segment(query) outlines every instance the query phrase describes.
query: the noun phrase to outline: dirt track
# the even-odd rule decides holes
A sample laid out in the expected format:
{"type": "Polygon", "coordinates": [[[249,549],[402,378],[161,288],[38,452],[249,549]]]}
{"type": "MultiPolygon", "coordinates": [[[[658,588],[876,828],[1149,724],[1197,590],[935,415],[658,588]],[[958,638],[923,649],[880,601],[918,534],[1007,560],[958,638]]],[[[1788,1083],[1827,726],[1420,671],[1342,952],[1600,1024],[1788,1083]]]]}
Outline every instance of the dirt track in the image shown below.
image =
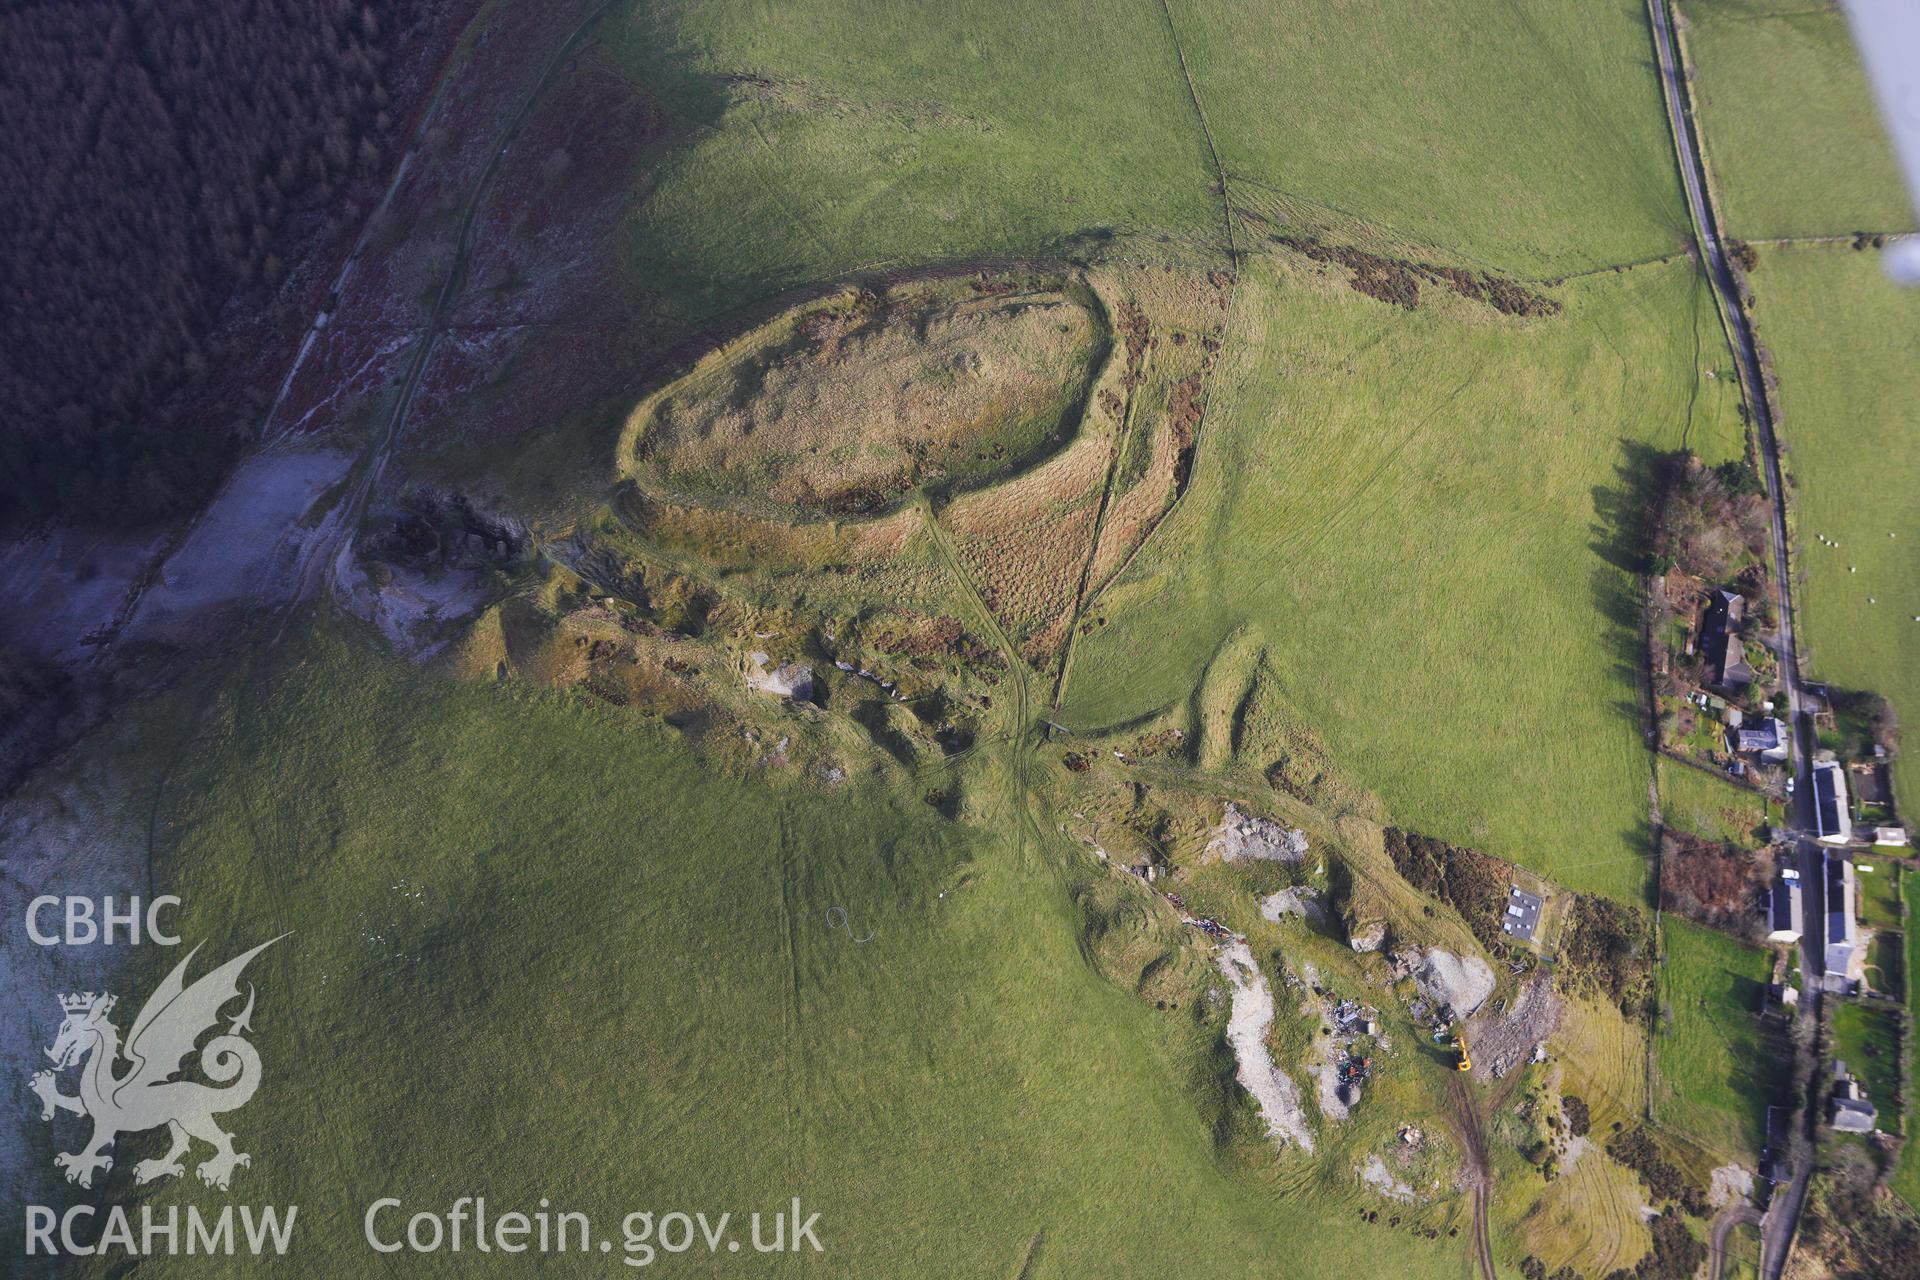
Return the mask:
{"type": "Polygon", "coordinates": [[[1037,856],[1046,841],[1046,832],[1032,810],[1036,796],[1030,779],[1037,723],[1032,711],[1031,672],[1019,650],[968,573],[946,529],[923,494],[914,499],[923,516],[933,548],[961,590],[973,622],[1006,659],[1013,696],[1007,742],[1011,801],[1017,821],[1016,832],[1021,862],[1037,856]]]}
{"type": "Polygon", "coordinates": [[[1472,1248],[1482,1280],[1498,1280],[1490,1240],[1489,1213],[1492,1178],[1479,1100],[1474,1091],[1465,1081],[1456,1079],[1449,1086],[1449,1110],[1464,1150],[1465,1173],[1469,1181],[1473,1207],[1472,1248]]]}
{"type": "Polygon", "coordinates": [[[394,407],[381,434],[362,457],[348,494],[327,513],[316,535],[306,542],[293,572],[296,588],[291,602],[296,606],[318,587],[333,580],[335,565],[351,546],[367,502],[398,439],[452,307],[464,288],[475,225],[482,205],[516,136],[565,62],[590,29],[612,8],[613,0],[603,0],[566,37],[527,92],[500,137],[489,146],[488,161],[467,197],[452,259],[409,363],[394,407]]]}
{"type": "Polygon", "coordinates": [[[1543,969],[1516,995],[1505,1013],[1497,1015],[1484,1012],[1470,1023],[1468,1031],[1474,1062],[1473,1078],[1480,1080],[1500,1078],[1527,1062],[1536,1045],[1550,1036],[1558,1026],[1562,1013],[1561,1001],[1553,991],[1550,977],[1543,969]]]}
{"type": "Polygon", "coordinates": [[[1709,1243],[1708,1280],[1720,1280],[1724,1268],[1727,1237],[1733,1229],[1742,1224],[1749,1224],[1764,1228],[1764,1218],[1752,1205],[1743,1201],[1737,1201],[1721,1211],[1712,1222],[1709,1243]]]}

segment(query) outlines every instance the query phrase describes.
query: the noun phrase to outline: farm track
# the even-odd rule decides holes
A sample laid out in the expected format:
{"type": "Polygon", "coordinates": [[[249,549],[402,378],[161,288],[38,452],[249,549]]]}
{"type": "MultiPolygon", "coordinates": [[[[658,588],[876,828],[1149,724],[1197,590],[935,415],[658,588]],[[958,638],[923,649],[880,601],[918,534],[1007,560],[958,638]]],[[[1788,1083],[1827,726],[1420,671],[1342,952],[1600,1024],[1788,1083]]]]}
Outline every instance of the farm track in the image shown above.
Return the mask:
{"type": "MultiPolygon", "coordinates": [[[[1063,640],[1059,669],[1053,684],[1050,705],[1052,713],[1059,712],[1070,675],[1080,624],[1090,597],[1098,592],[1092,580],[1093,570],[1099,555],[1122,456],[1135,425],[1135,389],[1129,388],[1111,441],[1109,456],[1086,555],[1078,578],[1063,640]]],[[[1108,314],[1105,322],[1113,343],[1109,359],[1124,362],[1127,357],[1112,319],[1108,314]]],[[[1094,381],[1089,383],[1088,394],[1082,410],[1083,418],[1093,411],[1095,400],[1093,387],[1100,377],[1097,373],[1094,381]]],[[[1141,375],[1151,357],[1142,357],[1141,375]]]]}
{"type": "MultiPolygon", "coordinates": [[[[412,401],[463,284],[478,212],[513,141],[561,67],[588,32],[620,0],[604,0],[570,31],[521,101],[502,133],[490,144],[488,160],[465,202],[453,259],[426,321],[420,327],[398,398],[379,439],[369,442],[347,472],[347,491],[321,514],[311,534],[302,542],[288,571],[293,587],[279,607],[282,617],[273,638],[282,637],[291,618],[322,582],[331,580],[330,568],[351,540],[367,501],[403,428],[412,401]]],[[[115,641],[137,614],[150,588],[162,579],[166,564],[187,545],[229,494],[241,468],[236,466],[213,498],[187,523],[179,529],[135,580],[101,631],[102,639],[87,664],[101,667],[116,649],[115,641]]],[[[410,171],[420,143],[456,71],[458,41],[416,122],[414,137],[333,283],[335,297],[350,279],[376,224],[410,171]]],[[[310,325],[261,425],[261,442],[253,456],[271,452],[282,444],[288,432],[271,433],[273,422],[320,329],[335,318],[324,310],[310,325]]]]}
{"type": "MultiPolygon", "coordinates": [[[[490,160],[470,196],[462,224],[459,247],[413,361],[404,390],[384,437],[358,460],[349,474],[353,492],[327,509],[293,567],[297,589],[283,603],[280,624],[272,639],[276,645],[314,584],[313,574],[334,561],[344,541],[349,544],[358,513],[397,436],[451,299],[458,293],[476,214],[509,144],[559,67],[586,33],[619,0],[606,0],[572,30],[525,98],[500,140],[493,145],[490,160]]],[[[89,661],[89,666],[101,666],[114,650],[118,635],[134,617],[149,588],[161,578],[165,562],[187,544],[232,486],[237,467],[212,501],[173,537],[159,557],[139,576],[105,629],[106,637],[89,661]]],[[[415,141],[402,158],[380,202],[335,281],[336,292],[346,283],[380,213],[387,209],[410,168],[412,157],[454,73],[454,59],[451,55],[416,123],[415,141]]],[[[184,756],[177,752],[157,782],[147,817],[144,860],[150,893],[162,802],[175,768],[184,756]]],[[[265,434],[322,323],[318,317],[305,337],[263,423],[262,453],[275,449],[281,438],[265,434]]],[[[219,686],[212,682],[203,687],[186,719],[182,742],[193,742],[206,709],[219,686]]]]}
{"type": "Polygon", "coordinates": [[[1204,139],[1215,175],[1222,207],[1224,229],[1231,268],[1237,272],[1239,259],[1228,175],[1188,63],[1169,4],[1169,0],[1157,0],[1187,94],[1204,139]]]}
{"type": "Polygon", "coordinates": [[[1481,1280],[1498,1280],[1490,1239],[1489,1212],[1492,1184],[1492,1172],[1485,1137],[1482,1117],[1472,1090],[1466,1083],[1456,1079],[1449,1086],[1449,1101],[1456,1130],[1464,1148],[1471,1185],[1472,1211],[1472,1249],[1481,1280]]]}
{"type": "MultiPolygon", "coordinates": [[[[453,76],[461,40],[454,41],[431,92],[415,118],[409,141],[374,209],[367,216],[351,250],[333,278],[323,306],[310,323],[260,423],[260,441],[263,452],[276,446],[287,432],[273,433],[272,427],[298,373],[352,277],[376,225],[382,219],[411,169],[412,161],[453,76]]],[[[114,647],[111,642],[132,619],[150,586],[158,581],[164,564],[191,538],[230,489],[240,471],[236,466],[201,510],[169,540],[146,572],[139,574],[103,630],[108,640],[97,647],[88,665],[99,665],[114,647]]]]}
{"type": "MultiPolygon", "coordinates": [[[[262,451],[275,447],[285,433],[272,434],[272,425],[298,373],[351,278],[376,225],[388,208],[411,168],[412,161],[451,80],[461,40],[456,40],[424,105],[416,117],[409,142],[373,211],[367,217],[353,246],[332,281],[326,303],[309,326],[260,423],[262,451]]],[[[88,665],[98,666],[113,649],[112,641],[136,613],[148,589],[159,580],[166,561],[187,543],[231,488],[240,470],[236,466],[201,510],[167,542],[162,551],[136,579],[103,630],[108,641],[97,647],[88,665]]]]}
{"type": "Polygon", "coordinates": [[[1753,1206],[1742,1201],[1736,1201],[1715,1217],[1711,1225],[1709,1241],[1708,1280],[1721,1280],[1725,1265],[1727,1237],[1738,1225],[1747,1224],[1764,1227],[1764,1218],[1753,1206]]]}
{"type": "MultiPolygon", "coordinates": [[[[1785,490],[1776,430],[1757,340],[1745,311],[1710,200],[1710,185],[1694,121],[1669,0],[1647,0],[1656,61],[1694,234],[1733,349],[1762,462],[1770,503],[1770,536],[1779,619],[1778,654],[1787,689],[1794,746],[1796,798],[1792,827],[1802,834],[1810,828],[1811,752],[1817,745],[1803,687],[1795,629],[1785,490]]],[[[1784,1272],[1812,1174],[1812,1159],[1800,1158],[1791,1182],[1776,1195],[1762,1227],[1762,1280],[1775,1280],[1784,1272]]],[[[1803,877],[1810,889],[1809,917],[1822,919],[1820,851],[1804,834],[1799,841],[1803,877]]],[[[1820,1017],[1822,979],[1817,952],[1801,940],[1801,966],[1810,1006],[1802,1016],[1820,1017]]],[[[1813,1109],[1805,1108],[1806,1137],[1812,1138],[1813,1109]]]]}
{"type": "Polygon", "coordinates": [[[465,201],[451,262],[414,350],[393,409],[380,436],[356,464],[357,477],[347,495],[327,513],[315,535],[304,544],[294,569],[295,587],[287,608],[287,619],[320,585],[331,584],[338,560],[350,546],[370,496],[404,428],[414,398],[445,328],[447,317],[463,288],[472,247],[474,228],[487,195],[512,144],[566,60],[594,26],[619,0],[603,0],[576,25],[549,59],[500,134],[489,144],[488,159],[465,201]]]}
{"type": "Polygon", "coordinates": [[[270,447],[288,434],[289,427],[273,434],[273,424],[320,332],[330,321],[377,227],[381,223],[408,174],[428,126],[438,109],[453,78],[453,66],[459,52],[459,42],[455,43],[427,101],[417,116],[409,145],[401,157],[378,203],[364,221],[359,235],[332,283],[324,306],[311,323],[261,423],[262,440],[270,447]]]}
{"type": "Polygon", "coordinates": [[[1030,847],[1036,854],[1042,833],[1033,813],[1031,775],[1032,747],[1031,670],[973,581],[943,525],[923,495],[916,499],[924,517],[924,525],[938,557],[957,583],[976,622],[1005,656],[1015,695],[1007,758],[1011,784],[1010,799],[1015,813],[1019,860],[1025,864],[1030,847]]]}
{"type": "MultiPolygon", "coordinates": [[[[1220,363],[1235,314],[1240,282],[1241,254],[1238,246],[1229,177],[1200,98],[1167,0],[1158,1],[1180,75],[1215,172],[1222,212],[1229,283],[1226,309],[1221,324],[1221,350],[1215,356],[1213,370],[1206,375],[1197,418],[1193,424],[1192,463],[1185,485],[1178,486],[1167,504],[1144,535],[1111,572],[1097,584],[1084,580],[1076,597],[1073,617],[1075,627],[1086,606],[1122,577],[1169,521],[1194,482],[1193,472],[1201,464],[1199,446],[1211,406],[1220,363]]],[[[1057,711],[1063,701],[1074,647],[1074,628],[1070,626],[1065,642],[1061,674],[1053,692],[1053,708],[1057,711]]],[[[1098,527],[1088,562],[1089,570],[1098,552],[1098,527]]],[[[1124,417],[1130,422],[1132,412],[1131,393],[1124,417]]],[[[1108,495],[1103,492],[1102,519],[1108,495]]],[[[1116,440],[1115,459],[1122,441],[1116,440]]]]}
{"type": "Polygon", "coordinates": [[[1607,1275],[1627,1261],[1622,1255],[1633,1226],[1638,1225],[1638,1215],[1631,1212],[1608,1184],[1603,1163],[1590,1152],[1565,1176],[1570,1184],[1565,1203],[1582,1208],[1585,1217],[1584,1228],[1575,1257],[1590,1268],[1593,1276],[1607,1275]]]}

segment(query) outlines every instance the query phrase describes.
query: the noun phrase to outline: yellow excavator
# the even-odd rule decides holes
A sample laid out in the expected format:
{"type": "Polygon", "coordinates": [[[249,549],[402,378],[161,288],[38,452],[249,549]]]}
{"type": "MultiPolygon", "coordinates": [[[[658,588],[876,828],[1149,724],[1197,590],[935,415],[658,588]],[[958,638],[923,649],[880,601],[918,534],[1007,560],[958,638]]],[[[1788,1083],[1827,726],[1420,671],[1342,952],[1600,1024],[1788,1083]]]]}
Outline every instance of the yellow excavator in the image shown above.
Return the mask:
{"type": "Polygon", "coordinates": [[[1467,1043],[1463,1036],[1456,1036],[1454,1046],[1459,1052],[1459,1060],[1455,1068],[1461,1072],[1469,1072],[1472,1068],[1467,1043]]]}

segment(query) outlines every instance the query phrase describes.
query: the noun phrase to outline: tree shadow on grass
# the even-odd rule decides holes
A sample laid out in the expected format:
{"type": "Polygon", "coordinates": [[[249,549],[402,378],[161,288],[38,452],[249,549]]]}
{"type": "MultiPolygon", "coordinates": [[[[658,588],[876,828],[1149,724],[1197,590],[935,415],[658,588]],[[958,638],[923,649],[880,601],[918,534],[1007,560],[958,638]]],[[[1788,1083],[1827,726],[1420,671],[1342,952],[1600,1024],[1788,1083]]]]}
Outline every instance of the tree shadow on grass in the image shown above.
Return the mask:
{"type": "MultiPolygon", "coordinates": [[[[1786,1067],[1787,1049],[1777,1042],[1777,1032],[1763,1025],[1756,1052],[1734,1052],[1726,1083],[1736,1096],[1750,1101],[1755,1114],[1748,1117],[1750,1134],[1757,1136],[1763,1128],[1764,1107],[1783,1102],[1788,1082],[1786,1067]]],[[[1725,999],[1731,1016],[1735,1018],[1758,1018],[1763,1005],[1765,984],[1746,975],[1732,974],[1725,999]]]]}
{"type": "Polygon", "coordinates": [[[1613,484],[1595,486],[1592,491],[1595,520],[1590,526],[1590,549],[1617,570],[1636,575],[1647,572],[1652,552],[1652,509],[1663,471],[1671,465],[1674,455],[1637,440],[1621,438],[1621,455],[1615,465],[1613,484]]]}
{"type": "MultiPolygon", "coordinates": [[[[1650,871],[1659,834],[1649,815],[1637,820],[1621,833],[1623,847],[1643,851],[1643,873],[1638,889],[1638,899],[1641,905],[1652,911],[1659,906],[1659,889],[1657,877],[1650,871]]],[[[1623,901],[1630,901],[1626,894],[1616,895],[1623,901]]]]}
{"type": "MultiPolygon", "coordinates": [[[[1612,701],[1610,710],[1634,727],[1651,749],[1655,740],[1652,699],[1647,666],[1645,576],[1651,567],[1654,506],[1663,474],[1674,456],[1638,440],[1622,438],[1613,483],[1592,488],[1594,520],[1589,527],[1589,548],[1597,558],[1589,576],[1592,599],[1601,618],[1613,687],[1632,691],[1612,701]]],[[[1649,814],[1624,834],[1629,847],[1652,851],[1659,836],[1649,814]]],[[[1657,885],[1650,875],[1643,881],[1643,900],[1649,908],[1657,905],[1657,885]]]]}
{"type": "Polygon", "coordinates": [[[1651,730],[1646,692],[1645,601],[1643,580],[1651,565],[1653,510],[1661,475],[1673,456],[1639,441],[1623,438],[1612,484],[1595,486],[1592,491],[1594,519],[1589,528],[1589,547],[1599,560],[1589,577],[1594,602],[1604,622],[1608,651],[1619,685],[1636,690],[1635,697],[1616,700],[1613,709],[1645,735],[1651,730]]]}

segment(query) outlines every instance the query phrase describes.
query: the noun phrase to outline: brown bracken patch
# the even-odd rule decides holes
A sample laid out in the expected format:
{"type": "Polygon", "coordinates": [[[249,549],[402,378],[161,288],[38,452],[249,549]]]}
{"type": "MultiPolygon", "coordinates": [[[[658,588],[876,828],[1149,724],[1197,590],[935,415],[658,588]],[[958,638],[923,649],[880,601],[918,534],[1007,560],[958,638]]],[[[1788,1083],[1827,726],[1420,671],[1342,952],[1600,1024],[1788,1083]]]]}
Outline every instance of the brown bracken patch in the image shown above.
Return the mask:
{"type": "Polygon", "coordinates": [[[1203,416],[1204,374],[1194,372],[1176,383],[1169,394],[1168,420],[1176,455],[1174,467],[1174,482],[1176,494],[1184,491],[1191,469],[1198,432],[1203,416]]]}
{"type": "Polygon", "coordinates": [[[1125,343],[1126,359],[1122,385],[1130,393],[1141,379],[1144,356],[1148,346],[1150,330],[1149,322],[1141,309],[1130,301],[1122,300],[1116,308],[1117,318],[1125,343]]]}
{"type": "Polygon", "coordinates": [[[1341,266],[1349,272],[1349,286],[1372,298],[1411,310],[1419,307],[1421,280],[1450,289],[1458,295],[1482,303],[1502,313],[1517,316],[1553,315],[1562,310],[1556,301],[1514,282],[1491,274],[1383,256],[1348,245],[1330,245],[1307,236],[1273,236],[1275,242],[1320,263],[1341,266]]]}

